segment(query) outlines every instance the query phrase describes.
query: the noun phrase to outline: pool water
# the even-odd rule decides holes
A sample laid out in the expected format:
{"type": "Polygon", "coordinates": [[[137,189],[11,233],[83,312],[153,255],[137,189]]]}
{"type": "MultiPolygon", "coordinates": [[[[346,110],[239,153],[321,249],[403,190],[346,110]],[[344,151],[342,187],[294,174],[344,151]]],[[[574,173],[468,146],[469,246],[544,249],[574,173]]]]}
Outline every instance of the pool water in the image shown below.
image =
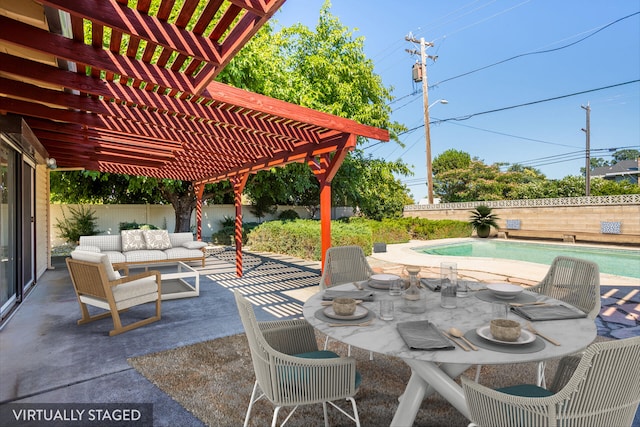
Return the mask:
{"type": "Polygon", "coordinates": [[[555,257],[560,255],[585,259],[597,263],[601,273],[605,273],[636,278],[640,278],[640,250],[597,248],[581,246],[566,246],[492,240],[476,240],[472,241],[417,248],[418,252],[435,255],[496,258],[525,261],[550,265],[555,257]]]}

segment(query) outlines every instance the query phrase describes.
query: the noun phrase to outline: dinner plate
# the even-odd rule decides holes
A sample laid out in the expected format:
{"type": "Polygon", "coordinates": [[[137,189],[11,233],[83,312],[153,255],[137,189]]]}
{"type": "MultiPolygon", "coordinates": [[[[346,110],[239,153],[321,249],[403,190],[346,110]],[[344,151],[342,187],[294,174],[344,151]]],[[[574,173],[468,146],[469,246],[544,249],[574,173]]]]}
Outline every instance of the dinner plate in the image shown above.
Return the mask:
{"type": "Polygon", "coordinates": [[[513,299],[519,294],[523,291],[523,288],[517,285],[505,284],[499,283],[501,284],[489,284],[486,286],[493,295],[500,299],[513,299]]]}
{"type": "Polygon", "coordinates": [[[355,312],[351,315],[347,316],[336,314],[332,306],[329,306],[323,310],[324,313],[327,317],[338,320],[358,320],[363,318],[367,316],[368,312],[369,312],[367,308],[361,306],[357,304],[355,312]]]}
{"type": "Polygon", "coordinates": [[[492,342],[501,344],[510,345],[519,345],[526,344],[532,342],[536,339],[535,335],[528,331],[523,329],[521,330],[521,334],[517,341],[512,342],[499,340],[493,337],[490,331],[490,326],[486,325],[476,329],[476,332],[480,337],[492,342]]]}
{"type": "Polygon", "coordinates": [[[375,274],[371,276],[369,281],[368,285],[373,288],[382,289],[388,289],[391,283],[391,282],[402,279],[398,276],[393,274],[375,274]]]}

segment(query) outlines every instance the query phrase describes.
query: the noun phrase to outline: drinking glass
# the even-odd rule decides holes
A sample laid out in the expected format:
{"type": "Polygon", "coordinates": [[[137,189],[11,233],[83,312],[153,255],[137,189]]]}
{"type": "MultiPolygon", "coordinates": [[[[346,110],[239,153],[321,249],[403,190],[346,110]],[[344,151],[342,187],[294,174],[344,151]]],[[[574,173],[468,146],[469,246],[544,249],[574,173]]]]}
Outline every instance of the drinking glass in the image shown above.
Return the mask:
{"type": "Polygon", "coordinates": [[[389,320],[393,320],[394,316],[394,304],[392,300],[380,300],[380,319],[383,320],[387,321],[389,320]]]}

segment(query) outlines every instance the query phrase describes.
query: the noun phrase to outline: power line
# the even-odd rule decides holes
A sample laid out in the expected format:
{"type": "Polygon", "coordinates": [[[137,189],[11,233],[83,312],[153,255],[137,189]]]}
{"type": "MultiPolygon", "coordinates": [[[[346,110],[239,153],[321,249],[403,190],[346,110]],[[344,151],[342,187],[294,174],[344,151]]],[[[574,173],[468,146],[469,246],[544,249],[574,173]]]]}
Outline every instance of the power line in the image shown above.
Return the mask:
{"type": "MultiPolygon", "coordinates": [[[[636,12],[629,15],[622,17],[603,26],[586,36],[569,44],[561,46],[557,48],[541,50],[537,51],[520,54],[514,56],[464,73],[459,75],[442,80],[430,86],[429,90],[443,83],[463,77],[489,68],[526,56],[548,53],[564,49],[575,45],[593,36],[609,27],[634,16],[640,14],[640,12],[636,12]]],[[[415,91],[412,94],[405,95],[398,99],[403,99],[412,96],[414,96],[419,92],[415,91]]],[[[401,108],[420,98],[412,100],[397,109],[401,108]]],[[[394,100],[386,105],[391,105],[397,101],[394,100]]]]}
{"type": "Polygon", "coordinates": [[[440,84],[449,81],[475,73],[519,58],[531,55],[535,55],[548,53],[564,49],[575,45],[593,36],[607,28],[617,23],[634,16],[640,14],[640,12],[636,12],[618,19],[607,24],[590,34],[576,41],[557,48],[536,51],[517,55],[477,69],[449,78],[440,81],[432,85],[432,87],[438,86],[440,84]]]}
{"type": "Polygon", "coordinates": [[[554,97],[544,99],[496,109],[475,113],[469,115],[439,120],[439,121],[432,123],[441,123],[451,121],[461,121],[470,119],[476,116],[498,112],[537,104],[566,98],[584,94],[622,86],[635,83],[640,82],[640,79],[639,79],[629,81],[597,88],[554,97]]]}

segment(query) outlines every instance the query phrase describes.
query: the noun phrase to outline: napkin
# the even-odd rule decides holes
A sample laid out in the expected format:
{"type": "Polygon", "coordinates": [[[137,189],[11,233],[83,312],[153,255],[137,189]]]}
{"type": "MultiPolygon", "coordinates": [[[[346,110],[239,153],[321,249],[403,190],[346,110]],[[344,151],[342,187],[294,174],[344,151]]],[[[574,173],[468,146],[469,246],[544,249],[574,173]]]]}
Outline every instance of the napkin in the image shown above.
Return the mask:
{"type": "Polygon", "coordinates": [[[435,279],[421,278],[420,281],[421,284],[435,292],[439,292],[441,289],[440,279],[435,279]]]}
{"type": "Polygon", "coordinates": [[[375,292],[371,290],[360,290],[346,291],[330,290],[326,290],[323,295],[323,300],[332,300],[335,298],[351,298],[366,301],[373,301],[375,292]]]}
{"type": "Polygon", "coordinates": [[[576,308],[558,304],[559,305],[540,305],[536,306],[534,305],[528,306],[512,307],[512,311],[524,318],[533,321],[556,320],[583,318],[587,316],[587,314],[576,308]]]}
{"type": "Polygon", "coordinates": [[[455,348],[451,342],[443,336],[436,326],[426,320],[421,321],[414,321],[399,323],[397,328],[401,336],[409,348],[413,350],[452,350],[455,348]]]}

